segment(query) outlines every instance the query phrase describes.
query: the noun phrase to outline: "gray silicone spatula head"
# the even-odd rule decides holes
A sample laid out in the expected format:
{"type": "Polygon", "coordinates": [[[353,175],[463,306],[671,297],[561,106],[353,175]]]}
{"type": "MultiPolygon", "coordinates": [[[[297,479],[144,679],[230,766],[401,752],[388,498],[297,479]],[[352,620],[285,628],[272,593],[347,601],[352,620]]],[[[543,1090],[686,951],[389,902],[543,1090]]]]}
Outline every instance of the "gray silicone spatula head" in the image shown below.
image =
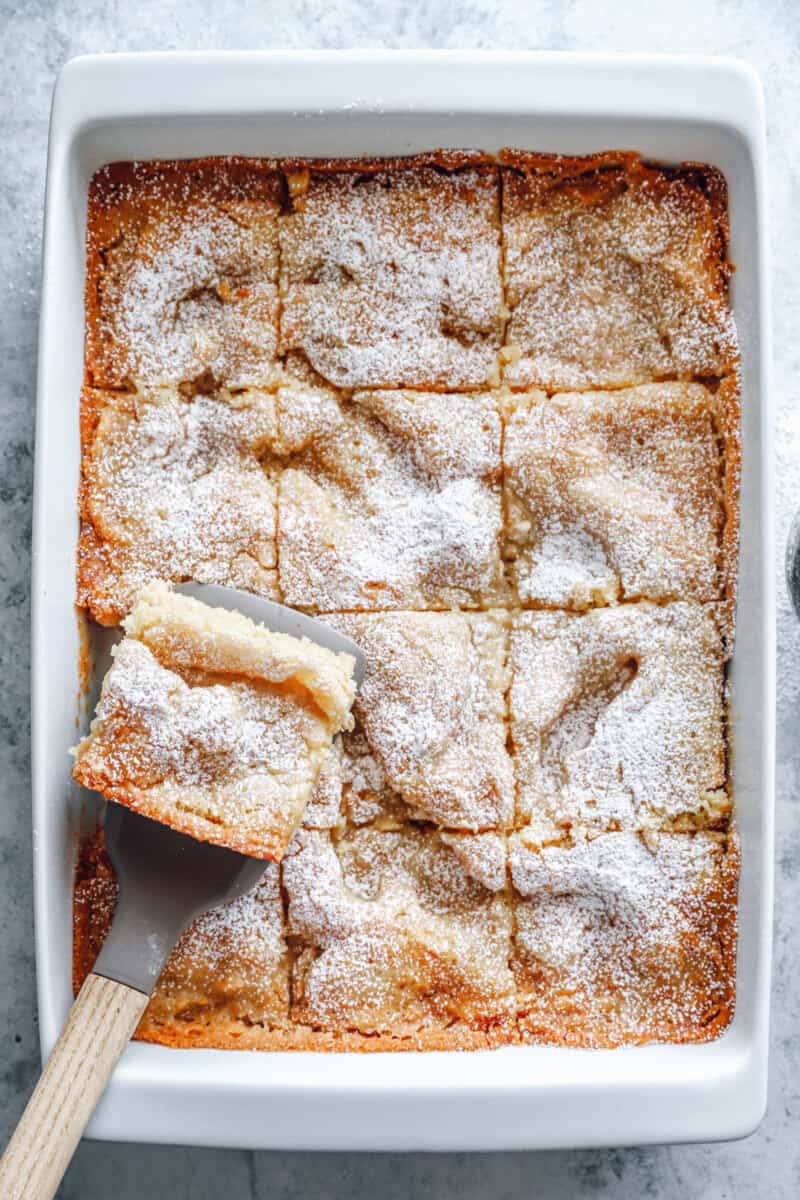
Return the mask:
{"type": "MultiPolygon", "coordinates": [[[[265,862],[208,842],[197,841],[112,802],[108,805],[105,830],[106,846],[119,882],[119,897],[113,924],[95,964],[94,973],[118,980],[147,994],[153,990],[165,960],[182,932],[196,915],[232,900],[255,887],[266,867],[265,862]]],[[[325,624],[279,604],[219,585],[181,584],[175,590],[212,606],[236,610],[273,631],[307,638],[335,652],[346,652],[355,658],[354,678],[359,685],[365,672],[365,657],[356,644],[325,624]]]]}
{"type": "Polygon", "coordinates": [[[164,963],[184,929],[198,914],[237,898],[258,884],[267,863],[207,842],[200,842],[117,804],[108,803],[104,838],[119,884],[119,896],[114,921],[95,964],[93,972],[119,981],[148,994],[154,987],[164,963]]]}

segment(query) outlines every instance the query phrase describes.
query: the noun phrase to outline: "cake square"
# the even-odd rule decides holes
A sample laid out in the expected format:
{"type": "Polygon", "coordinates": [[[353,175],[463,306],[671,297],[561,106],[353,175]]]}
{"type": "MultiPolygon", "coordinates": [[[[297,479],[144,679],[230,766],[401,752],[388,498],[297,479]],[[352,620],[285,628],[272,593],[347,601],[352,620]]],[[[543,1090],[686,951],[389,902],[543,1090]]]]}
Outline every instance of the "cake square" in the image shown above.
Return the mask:
{"type": "MultiPolygon", "coordinates": [[[[289,1025],[289,959],[284,933],[284,921],[278,866],[269,862],[259,883],[249,894],[200,916],[188,927],[169,957],[135,1035],[138,1039],[176,1046],[244,1047],[267,1037],[272,1030],[285,1031],[289,1025]]],[[[95,961],[112,921],[119,888],[100,833],[82,848],[77,874],[74,905],[74,989],[76,994],[95,961]]]]}
{"type": "Polygon", "coordinates": [[[425,821],[424,815],[410,806],[394,786],[358,720],[354,717],[354,728],[338,735],[315,784],[311,799],[304,813],[302,826],[311,829],[334,829],[349,826],[373,825],[382,829],[395,830],[415,821],[425,821]]]}
{"type": "Polygon", "coordinates": [[[582,610],[597,604],[640,599],[709,601],[722,599],[728,582],[722,551],[723,527],[734,515],[729,513],[724,475],[738,466],[734,454],[728,464],[724,451],[725,406],[735,404],[735,389],[721,388],[718,395],[700,384],[667,382],[608,392],[561,394],[547,400],[540,391],[518,395],[505,430],[504,452],[508,555],[521,604],[582,610]]]}
{"type": "MultiPolygon", "coordinates": [[[[337,737],[318,777],[303,817],[302,828],[339,831],[366,826],[385,831],[397,831],[409,826],[430,824],[423,812],[411,806],[394,786],[359,722],[355,720],[354,730],[344,732],[337,737]]],[[[493,870],[501,876],[505,871],[505,861],[504,838],[503,834],[493,831],[474,833],[460,829],[440,829],[442,840],[459,852],[479,848],[484,865],[471,864],[470,871],[480,879],[487,866],[490,849],[494,848],[493,870]]],[[[494,883],[488,885],[499,891],[502,885],[495,873],[494,883]]]]}
{"type": "Polygon", "coordinates": [[[279,860],[301,819],[334,735],[347,724],[354,691],[352,656],[335,653],[308,640],[275,633],[241,615],[174,593],[160,581],[143,589],[124,624],[126,636],[115,648],[113,665],[106,676],[90,733],[77,748],[74,776],[81,784],[183,833],[257,857],[279,860]]]}
{"type": "Polygon", "coordinates": [[[591,1047],[606,1047],[655,1041],[696,1042],[712,1040],[727,1026],[733,1013],[739,854],[734,836],[709,833],[610,833],[572,844],[541,846],[529,843],[524,832],[512,835],[509,848],[515,919],[513,964],[522,1040],[591,1047]]]}
{"type": "Polygon", "coordinates": [[[723,708],[723,647],[714,609],[682,602],[661,607],[645,603],[594,610],[585,615],[529,611],[515,617],[510,638],[510,711],[516,776],[518,821],[531,824],[531,836],[547,842],[576,827],[597,830],[688,829],[724,826],[732,805],[727,792],[723,708]]]}
{"type": "Polygon", "coordinates": [[[503,601],[507,591],[500,548],[503,521],[500,475],[501,424],[497,398],[493,393],[448,395],[405,391],[358,392],[349,400],[329,390],[299,380],[278,390],[279,450],[288,457],[278,483],[279,579],[285,603],[317,611],[470,607],[490,607],[503,601]]]}
{"type": "Polygon", "coordinates": [[[277,598],[275,487],[260,460],[276,435],[275,396],[256,388],[237,392],[189,393],[167,386],[130,393],[84,388],[81,413],[82,442],[81,527],[78,551],[78,601],[102,624],[117,624],[129,610],[139,589],[152,579],[193,580],[239,587],[270,598],[277,598]]]}
{"type": "Polygon", "coordinates": [[[86,302],[87,318],[86,364],[90,380],[96,386],[129,388],[186,382],[205,376],[230,387],[262,384],[270,377],[276,357],[278,301],[278,220],[283,198],[283,183],[272,162],[229,158],[179,162],[117,163],[103,168],[92,179],[89,196],[86,302]]]}
{"type": "Polygon", "coordinates": [[[288,901],[287,929],[293,949],[291,1014],[293,1021],[330,1034],[386,1035],[413,1048],[457,1048],[510,1040],[514,1035],[514,989],[510,968],[511,910],[506,898],[505,848],[501,846],[502,870],[497,873],[497,834],[482,838],[453,834],[453,840],[480,843],[459,853],[436,830],[407,827],[391,832],[362,827],[335,837],[324,831],[300,830],[282,864],[283,885],[288,901]]]}
{"type": "Polygon", "coordinates": [[[691,163],[672,168],[649,165],[634,154],[609,154],[584,158],[511,154],[502,172],[504,263],[507,299],[511,312],[506,334],[506,382],[515,388],[538,387],[551,391],[617,387],[661,379],[724,376],[737,364],[736,333],[727,303],[727,190],[723,176],[713,168],[691,163]]]}
{"type": "Polygon", "coordinates": [[[367,671],[354,703],[354,716],[363,739],[360,749],[349,742],[352,769],[358,775],[348,794],[348,807],[359,806],[374,819],[379,810],[396,819],[399,800],[416,820],[433,821],[446,828],[479,831],[507,828],[514,820],[514,784],[512,762],[506,746],[507,613],[417,612],[366,614],[327,614],[324,619],[358,643],[367,658],[367,671]]]}
{"type": "Polygon", "coordinates": [[[407,166],[396,161],[383,167],[364,163],[352,170],[335,170],[335,164],[300,167],[289,175],[291,211],[280,222],[281,350],[299,350],[320,375],[338,387],[452,389],[478,387],[496,382],[505,314],[500,269],[499,193],[497,168],[478,165],[451,172],[422,162],[407,166]]]}

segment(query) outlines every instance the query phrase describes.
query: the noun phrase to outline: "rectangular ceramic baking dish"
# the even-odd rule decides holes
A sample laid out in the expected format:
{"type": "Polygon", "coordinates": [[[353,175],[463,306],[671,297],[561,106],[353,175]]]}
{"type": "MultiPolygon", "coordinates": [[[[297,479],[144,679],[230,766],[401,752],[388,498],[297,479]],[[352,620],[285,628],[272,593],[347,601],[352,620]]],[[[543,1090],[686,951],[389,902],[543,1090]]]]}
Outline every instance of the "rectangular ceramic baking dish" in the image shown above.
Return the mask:
{"type": "Polygon", "coordinates": [[[765,1109],[772,888],[774,691],[771,409],[768,382],[769,346],[764,187],[764,118],[760,86],[752,70],[740,62],[712,59],[546,54],[371,52],[156,54],[84,57],[66,64],[55,86],[49,147],[39,368],[33,554],[33,820],[38,990],[42,1051],[48,1054],[70,1006],[71,879],[85,800],[70,787],[68,751],[87,716],[79,698],[80,635],[75,610],[76,491],[79,471],[78,400],[82,376],[84,245],[87,187],[94,170],[108,161],[226,154],[331,156],[400,155],[437,147],[522,148],[573,154],[628,147],[660,161],[703,160],[722,168],[730,187],[732,295],[743,360],[743,446],[738,636],[732,671],[733,777],[742,855],[736,1019],[714,1044],[594,1051],[553,1047],[507,1047],[494,1052],[363,1055],[190,1051],[133,1043],[126,1052],[88,1131],[94,1137],[258,1148],[472,1150],[666,1142],[740,1137],[755,1129],[765,1109]]]}

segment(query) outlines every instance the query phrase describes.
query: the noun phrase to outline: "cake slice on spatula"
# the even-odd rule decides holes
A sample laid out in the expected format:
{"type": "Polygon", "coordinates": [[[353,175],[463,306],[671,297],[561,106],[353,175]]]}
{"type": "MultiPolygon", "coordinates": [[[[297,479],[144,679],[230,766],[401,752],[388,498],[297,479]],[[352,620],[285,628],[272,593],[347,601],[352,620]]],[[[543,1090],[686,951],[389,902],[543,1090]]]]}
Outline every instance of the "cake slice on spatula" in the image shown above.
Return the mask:
{"type": "MultiPolygon", "coordinates": [[[[255,857],[279,860],[298,825],[334,735],[352,724],[349,712],[355,692],[354,656],[300,636],[273,631],[240,612],[216,607],[157,582],[144,587],[124,623],[125,637],[115,650],[91,729],[76,751],[75,779],[107,797],[199,840],[210,841],[255,857]]],[[[202,596],[210,588],[193,585],[202,596]]]]}
{"type": "Polygon", "coordinates": [[[364,656],[355,643],[324,624],[273,602],[217,585],[184,584],[175,590],[155,582],[140,592],[106,677],[91,732],[78,747],[75,778],[119,803],[109,805],[105,843],[120,884],[113,924],[91,973],[86,977],[66,1023],[0,1162],[0,1195],[15,1200],[51,1200],[111,1072],[143,1014],[164,963],[183,930],[202,913],[240,897],[258,884],[270,859],[280,859],[301,817],[335,733],[349,726],[350,705],[364,672],[364,656]]]}

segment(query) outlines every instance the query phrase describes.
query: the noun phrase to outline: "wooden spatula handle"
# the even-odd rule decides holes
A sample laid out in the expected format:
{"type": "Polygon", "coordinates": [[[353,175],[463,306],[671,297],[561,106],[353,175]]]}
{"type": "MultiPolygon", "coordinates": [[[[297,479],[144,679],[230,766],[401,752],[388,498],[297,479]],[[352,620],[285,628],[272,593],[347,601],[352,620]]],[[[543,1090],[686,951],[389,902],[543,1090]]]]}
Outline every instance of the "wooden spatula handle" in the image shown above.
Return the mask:
{"type": "Polygon", "coordinates": [[[52,1200],[91,1114],[104,1090],[115,1065],[136,1027],[149,999],[143,993],[122,983],[91,973],[86,979],[73,1006],[68,1019],[0,1162],[0,1196],[5,1200],[52,1200]]]}

